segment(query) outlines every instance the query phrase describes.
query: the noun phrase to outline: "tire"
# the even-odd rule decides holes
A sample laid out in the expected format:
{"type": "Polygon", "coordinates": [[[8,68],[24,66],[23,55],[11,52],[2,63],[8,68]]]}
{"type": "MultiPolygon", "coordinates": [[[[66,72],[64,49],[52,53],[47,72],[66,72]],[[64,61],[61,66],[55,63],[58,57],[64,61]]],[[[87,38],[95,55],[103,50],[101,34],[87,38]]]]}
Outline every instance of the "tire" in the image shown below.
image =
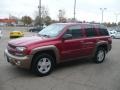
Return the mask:
{"type": "Polygon", "coordinates": [[[104,62],[106,54],[106,52],[104,48],[100,47],[99,47],[96,52],[95,55],[94,59],[93,59],[95,63],[99,63],[97,64],[104,62]]]}
{"type": "Polygon", "coordinates": [[[41,76],[46,76],[50,74],[53,70],[54,66],[54,62],[52,61],[54,61],[53,57],[48,54],[41,54],[39,55],[35,58],[33,58],[34,60],[32,64],[32,69],[33,73],[37,75],[43,77],[41,76]]]}

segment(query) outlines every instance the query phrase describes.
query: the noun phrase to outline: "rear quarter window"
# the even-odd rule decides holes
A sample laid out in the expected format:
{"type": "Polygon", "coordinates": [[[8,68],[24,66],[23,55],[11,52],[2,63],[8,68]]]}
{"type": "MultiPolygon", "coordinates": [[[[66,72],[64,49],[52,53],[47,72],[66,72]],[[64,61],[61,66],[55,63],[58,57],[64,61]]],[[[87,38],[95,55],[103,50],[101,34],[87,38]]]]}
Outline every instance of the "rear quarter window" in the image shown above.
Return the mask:
{"type": "Polygon", "coordinates": [[[97,36],[97,34],[95,28],[85,28],[86,36],[88,37],[92,37],[97,36]]]}
{"type": "Polygon", "coordinates": [[[104,29],[100,28],[99,31],[100,36],[109,36],[109,34],[107,30],[108,29],[104,29]]]}

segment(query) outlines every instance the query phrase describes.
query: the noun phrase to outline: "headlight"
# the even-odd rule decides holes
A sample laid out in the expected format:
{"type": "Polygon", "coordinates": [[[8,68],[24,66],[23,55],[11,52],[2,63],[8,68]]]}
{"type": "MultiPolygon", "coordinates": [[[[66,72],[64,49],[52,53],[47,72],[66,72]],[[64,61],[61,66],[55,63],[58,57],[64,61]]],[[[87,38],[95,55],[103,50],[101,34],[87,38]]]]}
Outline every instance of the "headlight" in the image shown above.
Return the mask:
{"type": "Polygon", "coordinates": [[[22,52],[27,48],[25,47],[16,47],[16,50],[22,52]]]}

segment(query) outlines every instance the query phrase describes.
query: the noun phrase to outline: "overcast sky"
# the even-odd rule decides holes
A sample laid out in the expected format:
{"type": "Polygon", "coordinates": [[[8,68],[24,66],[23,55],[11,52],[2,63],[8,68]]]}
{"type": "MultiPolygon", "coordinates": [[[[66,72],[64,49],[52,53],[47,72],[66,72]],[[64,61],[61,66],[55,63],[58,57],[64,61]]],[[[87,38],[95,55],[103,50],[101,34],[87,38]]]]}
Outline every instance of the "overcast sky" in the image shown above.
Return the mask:
{"type": "MultiPolygon", "coordinates": [[[[100,8],[107,8],[107,9],[104,13],[104,21],[109,22],[115,22],[115,13],[120,13],[120,0],[77,0],[76,11],[76,18],[79,20],[84,21],[82,20],[89,21],[101,21],[101,13],[100,8]]],[[[9,16],[9,14],[16,16],[20,18],[21,16],[28,15],[32,17],[33,18],[35,17],[36,13],[35,13],[38,9],[39,0],[1,0],[0,3],[0,18],[5,18],[9,16]]],[[[49,10],[49,14],[53,19],[57,19],[58,11],[60,9],[64,9],[66,11],[66,15],[64,15],[68,18],[72,18],[73,16],[73,10],[74,0],[42,0],[42,5],[46,6],[49,10]]],[[[118,18],[118,21],[120,21],[120,15],[118,18]]]]}

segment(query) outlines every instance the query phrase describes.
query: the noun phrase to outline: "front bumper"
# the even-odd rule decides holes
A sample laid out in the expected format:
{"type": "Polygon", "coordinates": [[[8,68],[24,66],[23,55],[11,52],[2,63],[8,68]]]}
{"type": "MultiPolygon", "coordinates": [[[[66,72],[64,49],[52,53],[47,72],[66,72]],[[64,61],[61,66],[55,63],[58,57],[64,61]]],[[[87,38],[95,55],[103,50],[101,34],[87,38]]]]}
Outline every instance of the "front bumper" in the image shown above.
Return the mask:
{"type": "Polygon", "coordinates": [[[17,65],[16,66],[21,68],[30,69],[31,65],[31,56],[27,56],[21,57],[15,56],[9,53],[7,49],[6,49],[4,53],[5,59],[10,63],[13,65],[17,65]]]}
{"type": "Polygon", "coordinates": [[[23,37],[23,35],[10,35],[10,39],[11,38],[23,37]]]}
{"type": "Polygon", "coordinates": [[[112,47],[112,44],[109,44],[108,47],[108,52],[111,51],[112,47]]]}

